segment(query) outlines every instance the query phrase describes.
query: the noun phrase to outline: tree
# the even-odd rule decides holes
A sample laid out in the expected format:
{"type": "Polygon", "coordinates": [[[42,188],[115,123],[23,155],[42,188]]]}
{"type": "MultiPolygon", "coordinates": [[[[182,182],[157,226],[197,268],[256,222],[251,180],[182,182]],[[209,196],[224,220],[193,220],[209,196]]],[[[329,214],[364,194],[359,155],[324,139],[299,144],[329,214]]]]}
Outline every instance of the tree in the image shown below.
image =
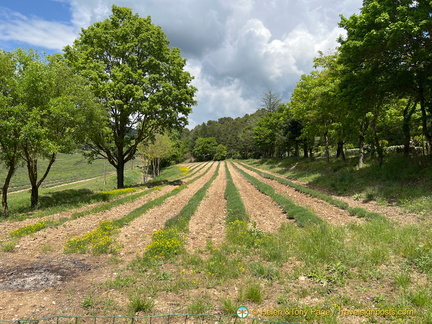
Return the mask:
{"type": "Polygon", "coordinates": [[[196,103],[193,99],[196,89],[190,85],[193,77],[183,69],[187,62],[181,57],[179,48],[171,48],[167,39],[161,28],[153,25],[150,18],[141,18],[129,9],[113,5],[110,18],[84,29],[73,45],[65,47],[65,54],[68,61],[79,73],[87,78],[94,93],[106,110],[107,117],[99,132],[92,137],[89,144],[92,150],[92,157],[101,156],[117,169],[117,188],[124,188],[124,164],[134,157],[139,143],[151,141],[156,134],[172,129],[180,129],[187,124],[187,116],[191,111],[191,106],[196,103]]]}
{"type": "Polygon", "coordinates": [[[143,163],[143,182],[147,180],[148,168],[151,164],[152,170],[152,176],[155,177],[160,174],[160,168],[161,160],[168,158],[172,155],[173,147],[174,144],[167,134],[156,134],[154,142],[146,145],[144,143],[140,143],[138,147],[138,154],[141,158],[143,163]]]}
{"type": "Polygon", "coordinates": [[[200,161],[206,161],[211,160],[214,158],[218,144],[215,138],[211,137],[212,138],[198,138],[195,143],[195,145],[193,151],[194,156],[200,161]]]}
{"type": "Polygon", "coordinates": [[[2,206],[4,216],[7,216],[8,206],[8,190],[12,177],[16,170],[20,157],[20,131],[22,128],[22,120],[20,107],[18,107],[16,89],[15,66],[12,54],[0,50],[0,134],[0,160],[4,163],[8,170],[2,189],[2,206]]]}
{"type": "MultiPolygon", "coordinates": [[[[430,77],[432,70],[432,22],[431,18],[432,6],[431,1],[401,0],[397,1],[387,0],[364,0],[360,15],[353,15],[348,19],[343,17],[339,25],[347,30],[347,37],[340,39],[340,61],[344,67],[344,86],[350,90],[349,96],[358,102],[357,109],[367,106],[369,111],[363,111],[363,115],[371,116],[369,124],[374,128],[379,117],[377,112],[381,112],[381,106],[392,100],[401,98],[410,99],[404,111],[403,125],[406,137],[409,136],[409,130],[410,122],[418,103],[421,111],[423,133],[432,148],[432,125],[431,121],[432,111],[432,81],[430,77]]],[[[405,138],[405,151],[409,150],[409,141],[405,138]]],[[[374,134],[375,142],[379,139],[374,134]]]]}
{"type": "Polygon", "coordinates": [[[2,106],[0,128],[3,135],[1,142],[3,160],[9,168],[8,176],[3,191],[3,209],[7,210],[6,196],[8,183],[18,162],[18,158],[22,158],[26,164],[31,185],[31,206],[35,208],[38,204],[38,192],[41,185],[48,175],[58,153],[69,153],[75,148],[78,141],[84,141],[86,135],[94,126],[93,122],[98,114],[97,106],[92,95],[84,84],[84,80],[68,68],[60,55],[52,56],[46,58],[33,51],[25,52],[20,50],[8,54],[2,53],[2,57],[9,57],[7,84],[6,88],[3,87],[0,102],[2,106]],[[38,162],[39,158],[47,158],[50,163],[39,178],[38,162]]]}
{"type": "Polygon", "coordinates": [[[268,90],[264,95],[261,102],[262,103],[261,108],[265,109],[269,112],[276,112],[279,106],[282,102],[279,96],[270,90],[268,90]]]}

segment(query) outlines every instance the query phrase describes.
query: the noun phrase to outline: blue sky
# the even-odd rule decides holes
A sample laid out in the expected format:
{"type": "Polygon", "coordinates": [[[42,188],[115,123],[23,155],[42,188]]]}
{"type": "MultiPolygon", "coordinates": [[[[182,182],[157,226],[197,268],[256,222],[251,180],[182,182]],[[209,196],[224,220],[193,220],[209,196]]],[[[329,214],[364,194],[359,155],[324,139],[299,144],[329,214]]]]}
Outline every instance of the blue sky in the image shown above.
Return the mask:
{"type": "Polygon", "coordinates": [[[112,4],[128,7],[143,17],[151,16],[154,23],[162,27],[172,44],[182,49],[182,56],[188,59],[187,69],[195,77],[194,84],[198,89],[197,99],[198,103],[189,119],[191,127],[211,119],[215,120],[225,116],[236,117],[253,112],[260,107],[263,94],[269,90],[279,94],[285,102],[289,100],[291,93],[302,74],[310,72],[313,59],[319,51],[327,52],[337,46],[337,37],[344,33],[337,25],[340,19],[339,15],[349,16],[358,12],[362,4],[360,0],[155,0],[0,0],[0,48],[9,51],[19,47],[32,47],[48,53],[61,52],[64,46],[72,43],[82,29],[109,16],[112,4]]]}

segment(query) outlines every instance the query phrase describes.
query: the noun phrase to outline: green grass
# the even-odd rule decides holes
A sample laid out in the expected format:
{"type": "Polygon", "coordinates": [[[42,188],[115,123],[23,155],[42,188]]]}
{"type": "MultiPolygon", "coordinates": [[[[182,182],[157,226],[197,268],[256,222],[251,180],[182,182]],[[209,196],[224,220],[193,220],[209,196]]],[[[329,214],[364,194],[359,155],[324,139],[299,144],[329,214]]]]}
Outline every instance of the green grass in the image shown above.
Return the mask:
{"type": "Polygon", "coordinates": [[[314,223],[316,224],[324,222],[320,218],[316,216],[313,212],[303,207],[296,204],[286,197],[277,193],[274,188],[260,181],[256,178],[248,174],[234,165],[235,168],[252,184],[260,191],[265,194],[272,198],[275,202],[279,204],[284,212],[287,213],[288,217],[292,219],[295,219],[299,226],[306,226],[307,224],[314,223]]]}

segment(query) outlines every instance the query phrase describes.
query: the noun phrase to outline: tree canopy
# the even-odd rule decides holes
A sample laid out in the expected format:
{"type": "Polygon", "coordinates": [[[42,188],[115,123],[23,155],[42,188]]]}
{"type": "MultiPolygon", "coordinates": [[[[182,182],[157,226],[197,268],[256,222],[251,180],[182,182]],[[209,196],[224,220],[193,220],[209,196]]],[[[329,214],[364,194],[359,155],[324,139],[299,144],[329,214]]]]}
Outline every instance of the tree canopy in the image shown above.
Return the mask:
{"type": "Polygon", "coordinates": [[[90,142],[94,157],[99,156],[107,159],[117,170],[117,187],[124,187],[124,164],[134,157],[139,143],[151,141],[157,133],[162,133],[166,130],[183,128],[187,123],[187,116],[191,111],[191,106],[195,104],[194,97],[196,89],[190,85],[193,77],[184,70],[186,62],[181,56],[178,48],[170,47],[169,42],[161,28],[152,24],[151,17],[142,18],[127,8],[114,6],[110,17],[83,30],[73,45],[65,47],[65,56],[69,63],[87,79],[92,90],[106,110],[106,117],[99,131],[95,133],[90,142]]]}

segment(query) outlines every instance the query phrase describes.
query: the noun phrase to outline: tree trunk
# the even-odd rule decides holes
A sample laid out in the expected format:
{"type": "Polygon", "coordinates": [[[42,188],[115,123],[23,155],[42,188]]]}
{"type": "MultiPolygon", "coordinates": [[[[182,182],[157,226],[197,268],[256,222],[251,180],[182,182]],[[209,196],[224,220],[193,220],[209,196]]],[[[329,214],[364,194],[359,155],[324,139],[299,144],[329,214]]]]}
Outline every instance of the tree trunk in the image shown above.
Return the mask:
{"type": "Polygon", "coordinates": [[[428,118],[426,110],[426,105],[425,100],[423,95],[421,95],[420,104],[421,111],[422,115],[422,123],[423,133],[429,145],[428,146],[428,152],[427,152],[430,156],[432,153],[432,135],[429,131],[428,122],[428,118]]]}
{"type": "Polygon", "coordinates": [[[341,157],[340,158],[345,162],[346,161],[346,157],[345,155],[343,145],[344,147],[344,142],[342,141],[338,141],[337,154],[337,158],[341,157]]]}
{"type": "Polygon", "coordinates": [[[123,158],[119,158],[119,160],[116,168],[117,178],[117,189],[121,189],[124,188],[124,163],[123,158]]]}
{"type": "Polygon", "coordinates": [[[8,190],[10,183],[12,177],[16,169],[15,165],[11,166],[10,166],[2,189],[2,205],[4,217],[7,217],[8,207],[7,199],[8,195],[8,190]]]}
{"type": "Polygon", "coordinates": [[[415,101],[411,108],[411,100],[409,100],[409,101],[403,112],[403,122],[404,144],[404,155],[405,157],[409,157],[410,153],[411,139],[411,135],[410,131],[411,121],[412,115],[414,114],[417,104],[415,101]]]}
{"type": "Polygon", "coordinates": [[[364,143],[365,137],[362,133],[359,137],[359,158],[358,167],[361,168],[363,167],[364,163],[364,143]]]}
{"type": "Polygon", "coordinates": [[[324,131],[325,147],[325,152],[326,162],[329,163],[330,161],[329,143],[329,138],[327,130],[325,133],[324,131]]]}
{"type": "Polygon", "coordinates": [[[38,190],[41,185],[46,178],[52,166],[56,159],[56,153],[52,153],[49,163],[46,170],[44,174],[38,182],[38,170],[37,165],[38,159],[30,156],[29,152],[25,148],[25,158],[27,165],[28,172],[29,178],[31,185],[31,208],[36,208],[38,205],[38,190]]]}
{"type": "Polygon", "coordinates": [[[308,154],[308,143],[306,139],[304,140],[303,141],[303,148],[304,158],[308,158],[309,157],[308,154]]]}

